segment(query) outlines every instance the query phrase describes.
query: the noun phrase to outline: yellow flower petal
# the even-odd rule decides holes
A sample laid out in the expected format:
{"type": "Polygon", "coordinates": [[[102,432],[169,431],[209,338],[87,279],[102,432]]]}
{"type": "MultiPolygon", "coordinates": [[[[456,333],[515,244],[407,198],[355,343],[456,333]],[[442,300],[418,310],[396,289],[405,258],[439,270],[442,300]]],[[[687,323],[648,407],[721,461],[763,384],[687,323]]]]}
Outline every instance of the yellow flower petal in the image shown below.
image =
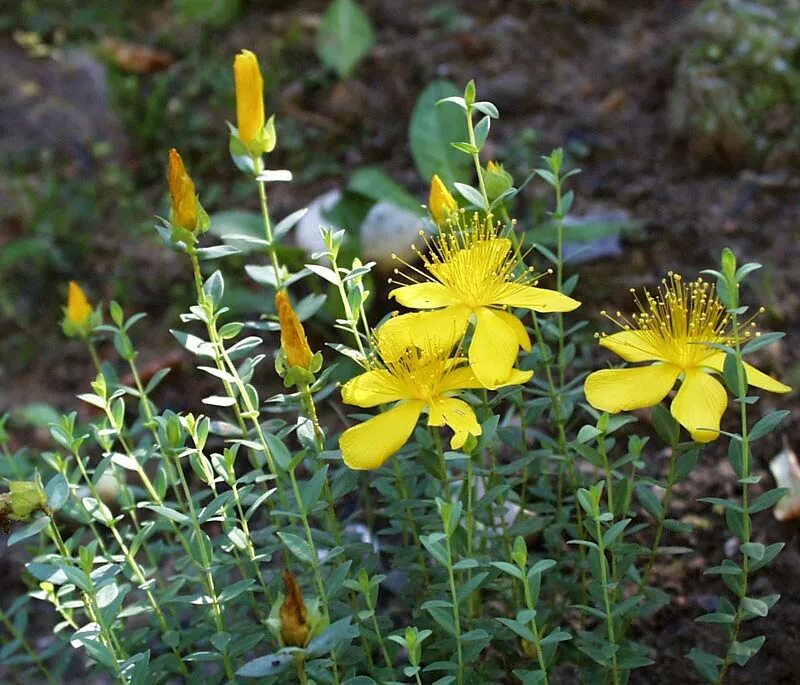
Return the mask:
{"type": "MultiPolygon", "coordinates": [[[[782,393],[790,392],[791,388],[757,369],[751,365],[745,362],[744,365],[746,373],[748,384],[771,392],[782,393]]],[[[702,366],[710,368],[722,374],[726,353],[722,352],[718,352],[702,361],[702,366]]]]}
{"type": "Polygon", "coordinates": [[[451,448],[458,449],[463,446],[468,435],[479,436],[482,431],[481,427],[472,408],[462,400],[454,398],[437,398],[429,407],[430,414],[428,424],[434,426],[448,425],[455,433],[451,439],[451,448]]]}
{"type": "Polygon", "coordinates": [[[599,343],[619,356],[626,361],[631,362],[658,361],[662,359],[658,351],[640,331],[631,330],[601,337],[599,343]]]}
{"type": "Polygon", "coordinates": [[[431,187],[429,197],[429,210],[434,220],[438,224],[443,224],[447,219],[451,213],[458,211],[458,204],[438,175],[433,175],[431,182],[431,187]]]}
{"type": "Polygon", "coordinates": [[[476,325],[469,351],[470,366],[478,379],[486,388],[494,389],[506,383],[510,375],[518,354],[519,344],[517,333],[496,311],[483,307],[475,310],[476,325]]]}
{"type": "Polygon", "coordinates": [[[310,370],[313,354],[308,343],[304,328],[292,306],[287,293],[284,289],[277,291],[275,300],[277,313],[279,318],[281,346],[289,366],[297,366],[310,370]]]}
{"type": "Polygon", "coordinates": [[[86,326],[92,313],[92,308],[85,294],[78,284],[74,281],[70,281],[68,289],[68,296],[66,314],[66,318],[73,324],[78,327],[82,327],[86,326]]]}
{"type": "Polygon", "coordinates": [[[380,369],[366,372],[348,381],[342,388],[342,399],[348,404],[368,408],[406,398],[398,382],[388,371],[380,369]]]}
{"type": "Polygon", "coordinates": [[[728,399],[726,391],[719,381],[709,374],[698,369],[688,369],[680,388],[671,405],[671,412],[675,419],[689,431],[694,441],[701,442],[708,442],[718,438],[720,420],[728,404],[728,399]]]}
{"type": "Polygon", "coordinates": [[[391,456],[403,446],[413,431],[425,403],[419,399],[400,403],[390,410],[346,430],[340,437],[340,444],[343,460],[347,466],[354,470],[377,469],[391,456]]]}
{"type": "Polygon", "coordinates": [[[652,406],[659,403],[671,389],[680,372],[677,367],[666,364],[657,364],[648,366],[620,369],[608,369],[595,372],[589,375],[585,381],[584,388],[587,400],[596,409],[613,413],[652,406]]]}
{"type": "Polygon", "coordinates": [[[531,351],[531,341],[523,323],[515,316],[512,313],[501,310],[493,310],[495,314],[499,316],[515,333],[519,346],[526,351],[531,351]]]}
{"type": "Polygon", "coordinates": [[[235,56],[234,65],[235,90],[236,98],[237,124],[240,139],[246,146],[251,142],[265,126],[263,92],[263,80],[256,55],[248,50],[243,50],[235,56]]]}
{"type": "Polygon", "coordinates": [[[541,313],[562,312],[569,312],[580,306],[580,302],[557,291],[553,290],[524,285],[519,283],[505,283],[494,298],[494,304],[515,307],[527,308],[541,313]]]}
{"type": "Polygon", "coordinates": [[[173,148],[169,150],[168,173],[167,177],[171,203],[172,214],[171,219],[174,224],[190,232],[196,231],[198,217],[198,203],[194,183],[186,171],[180,154],[173,148]]]}
{"type": "MultiPolygon", "coordinates": [[[[459,367],[448,374],[442,381],[437,392],[441,394],[463,389],[481,389],[485,387],[479,381],[470,367],[459,367]]],[[[503,387],[513,385],[520,385],[526,383],[533,375],[533,371],[523,371],[512,367],[511,372],[507,379],[497,387],[503,387]]]]}
{"type": "Polygon", "coordinates": [[[434,282],[423,282],[397,288],[390,291],[390,296],[396,299],[401,305],[414,309],[434,309],[458,304],[459,302],[444,285],[434,282]]]}
{"type": "Polygon", "coordinates": [[[452,349],[463,337],[469,320],[470,310],[464,306],[458,305],[440,310],[406,314],[392,318],[382,325],[377,333],[379,346],[382,351],[399,350],[414,345],[419,346],[423,343],[435,343],[443,348],[452,349]]]}

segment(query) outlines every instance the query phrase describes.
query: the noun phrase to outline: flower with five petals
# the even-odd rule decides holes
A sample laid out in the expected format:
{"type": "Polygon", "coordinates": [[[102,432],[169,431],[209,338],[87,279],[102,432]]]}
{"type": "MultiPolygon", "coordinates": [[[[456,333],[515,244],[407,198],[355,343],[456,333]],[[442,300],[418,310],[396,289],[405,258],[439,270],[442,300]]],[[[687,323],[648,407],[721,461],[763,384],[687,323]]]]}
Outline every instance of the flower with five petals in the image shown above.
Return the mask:
{"type": "MultiPolygon", "coordinates": [[[[601,337],[599,343],[629,362],[652,362],[645,366],[597,371],[587,377],[584,388],[588,402],[596,408],[611,413],[654,406],[663,400],[678,379],[682,379],[680,387],[671,404],[670,410],[675,419],[689,431],[694,441],[708,442],[718,438],[720,421],[729,401],[725,388],[711,373],[722,373],[726,353],[713,345],[731,345],[735,331],[731,330],[731,321],[713,286],[701,279],[686,284],[679,274],[671,274],[662,283],[656,294],[645,292],[644,300],[636,299],[639,311],[631,322],[623,321],[621,332],[601,337]]],[[[753,367],[744,363],[748,384],[772,392],[788,392],[790,388],[753,367]]],[[[740,336],[747,337],[750,331],[740,330],[740,336]]]]}
{"type": "MultiPolygon", "coordinates": [[[[352,469],[377,469],[409,439],[423,410],[428,412],[428,425],[435,426],[447,425],[455,432],[450,443],[453,449],[461,448],[469,435],[481,435],[481,427],[472,408],[465,401],[454,396],[461,390],[483,387],[462,356],[451,356],[452,348],[430,337],[420,337],[415,344],[407,344],[403,339],[384,335],[378,336],[378,359],[369,370],[346,383],[341,390],[345,403],[367,408],[389,403],[396,403],[389,410],[346,430],[339,439],[344,462],[352,469]]],[[[504,385],[524,383],[531,377],[531,372],[513,370],[507,377],[504,385]]]]}
{"type": "Polygon", "coordinates": [[[522,259],[509,238],[500,235],[499,228],[491,218],[482,219],[475,215],[468,227],[461,218],[427,242],[428,252],[421,255],[424,270],[410,267],[421,280],[408,276],[409,284],[402,284],[391,291],[390,296],[406,307],[430,311],[402,315],[389,320],[381,329],[387,335],[404,336],[409,342],[431,334],[450,340],[460,340],[472,320],[476,324],[468,353],[470,367],[484,388],[494,389],[505,384],[511,373],[520,347],[527,351],[531,349],[531,342],[523,323],[506,308],[524,308],[539,312],[567,312],[579,307],[579,302],[557,291],[536,287],[536,281],[528,268],[519,275],[522,259]]]}

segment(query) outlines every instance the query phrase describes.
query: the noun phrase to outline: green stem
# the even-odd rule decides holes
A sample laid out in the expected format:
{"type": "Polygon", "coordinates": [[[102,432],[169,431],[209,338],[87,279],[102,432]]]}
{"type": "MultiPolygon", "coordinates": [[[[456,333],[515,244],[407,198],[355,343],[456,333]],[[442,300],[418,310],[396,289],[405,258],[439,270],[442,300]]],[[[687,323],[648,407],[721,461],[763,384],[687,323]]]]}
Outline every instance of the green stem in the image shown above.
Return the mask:
{"type": "MultiPolygon", "coordinates": [[[[472,156],[479,184],[480,191],[484,200],[487,213],[488,213],[490,204],[483,174],[483,170],[481,166],[479,152],[474,152],[472,156]]],[[[472,118],[473,107],[468,105],[466,112],[466,118],[470,145],[477,149],[476,139],[474,129],[472,118]]]]}
{"type": "MultiPolygon", "coordinates": [[[[321,455],[325,448],[324,443],[324,435],[318,417],[312,393],[309,384],[304,383],[299,386],[302,402],[306,417],[313,423],[317,456],[321,455]]],[[[326,514],[327,526],[337,545],[342,546],[343,539],[335,509],[335,504],[327,473],[323,482],[323,493],[328,505],[326,514]]]]}
{"type": "Polygon", "coordinates": [[[249,395],[236,367],[230,358],[212,320],[214,313],[202,287],[202,278],[196,253],[192,250],[189,254],[193,264],[199,303],[206,309],[207,319],[207,328],[219,369],[226,372],[234,379],[233,383],[239,395],[233,392],[233,387],[229,381],[224,381],[226,391],[229,397],[236,400],[235,407],[243,434],[247,434],[244,422],[245,416],[249,419],[261,445],[262,450],[266,458],[270,473],[275,476],[275,485],[283,506],[288,508],[288,500],[281,484],[279,473],[261,427],[258,408],[253,406],[249,395]],[[239,406],[240,400],[244,406],[245,412],[241,413],[239,406]]]}
{"type": "MultiPolygon", "coordinates": [[[[609,578],[608,577],[608,566],[603,539],[603,533],[600,521],[595,519],[595,531],[600,561],[600,570],[608,639],[612,648],[616,648],[616,641],[614,623],[612,612],[611,601],[608,589],[609,578]]],[[[620,685],[620,680],[617,663],[616,649],[613,650],[612,657],[612,680],[614,685],[620,685]]]]}
{"type": "MultiPolygon", "coordinates": [[[[275,274],[276,290],[280,290],[283,286],[283,276],[277,255],[276,246],[274,242],[266,192],[266,183],[263,181],[257,181],[262,215],[264,221],[265,233],[266,239],[268,243],[268,250],[270,258],[275,274]]],[[[262,159],[258,158],[255,163],[257,176],[264,170],[262,159]]]]}
{"type": "MultiPolygon", "coordinates": [[[[557,497],[556,512],[563,512],[563,477],[565,467],[568,474],[572,491],[576,492],[578,487],[577,476],[574,466],[569,454],[565,425],[561,412],[560,394],[555,386],[551,366],[548,360],[549,355],[535,311],[532,316],[535,336],[545,370],[548,386],[548,391],[558,432],[558,451],[562,459],[559,464],[557,475],[557,497]]],[[[580,604],[585,604],[587,596],[587,583],[584,545],[579,545],[579,557],[581,584],[580,604]]],[[[583,539],[583,514],[581,506],[575,506],[578,539],[583,539]]],[[[561,553],[561,549],[556,549],[558,557],[561,553]]]]}
{"type": "Polygon", "coordinates": [[[94,343],[89,336],[86,340],[87,347],[94,365],[97,372],[100,373],[101,369],[101,361],[97,352],[96,347],[94,343]]]}
{"type": "Polygon", "coordinates": [[[387,668],[391,670],[393,665],[383,638],[377,618],[376,609],[371,599],[370,592],[368,591],[364,593],[364,594],[368,609],[372,612],[372,621],[374,630],[387,668]]]}
{"type": "MultiPolygon", "coordinates": [[[[216,592],[214,579],[211,570],[212,559],[208,558],[207,550],[203,538],[203,532],[200,526],[189,487],[179,459],[175,456],[175,463],[180,482],[184,492],[186,502],[189,508],[190,516],[197,542],[197,547],[201,555],[201,569],[204,575],[207,588],[211,601],[212,613],[217,632],[226,632],[225,625],[219,600],[216,592]]],[[[222,653],[223,665],[226,675],[230,681],[235,681],[235,675],[227,648],[222,653]]]]}
{"type": "Polygon", "coordinates": [[[446,501],[451,503],[451,492],[446,462],[442,445],[441,437],[437,428],[431,428],[431,432],[433,437],[439,462],[440,476],[446,501]]]}
{"type": "Polygon", "coordinates": [[[294,660],[297,674],[300,685],[307,685],[308,681],[305,671],[305,656],[303,652],[299,651],[295,653],[294,660]]]}
{"type": "Polygon", "coordinates": [[[541,683],[544,685],[549,685],[547,674],[546,664],[543,651],[541,647],[541,642],[538,627],[535,618],[536,606],[532,596],[528,580],[526,579],[521,581],[524,589],[525,600],[527,608],[532,612],[532,617],[530,621],[531,630],[533,634],[538,663],[543,676],[541,683]]]}
{"type": "Polygon", "coordinates": [[[453,569],[453,561],[450,537],[446,535],[445,539],[448,565],[447,566],[450,592],[453,606],[453,614],[455,635],[457,652],[457,661],[458,665],[457,678],[458,685],[463,685],[464,679],[464,665],[461,641],[461,632],[459,603],[455,580],[455,575],[453,569]]]}
{"type": "MultiPolygon", "coordinates": [[[[744,366],[738,320],[736,312],[731,312],[731,323],[734,334],[734,347],[736,359],[736,369],[738,393],[738,402],[740,407],[741,449],[742,472],[740,481],[742,485],[742,513],[744,538],[739,545],[749,544],[751,540],[751,524],[749,508],[749,483],[751,460],[749,441],[746,398],[747,394],[747,382],[744,366]]],[[[746,597],[749,584],[749,557],[743,553],[742,564],[742,577],[740,586],[739,599],[730,637],[730,643],[719,672],[717,685],[721,685],[732,662],[734,647],[737,643],[741,626],[745,618],[745,611],[742,603],[746,597]]]]}
{"type": "Polygon", "coordinates": [[[339,270],[336,257],[332,254],[330,257],[332,268],[337,277],[337,287],[345,314],[347,326],[353,337],[360,353],[365,364],[368,358],[358,329],[358,320],[360,317],[355,315],[349,302],[339,270]]]}

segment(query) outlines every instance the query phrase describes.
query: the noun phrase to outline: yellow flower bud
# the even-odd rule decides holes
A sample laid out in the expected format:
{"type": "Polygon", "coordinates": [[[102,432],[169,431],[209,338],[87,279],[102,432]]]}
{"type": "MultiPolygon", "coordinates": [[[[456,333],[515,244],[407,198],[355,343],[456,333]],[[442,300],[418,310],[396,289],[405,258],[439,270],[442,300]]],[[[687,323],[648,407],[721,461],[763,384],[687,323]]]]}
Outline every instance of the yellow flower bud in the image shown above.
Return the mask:
{"type": "Polygon", "coordinates": [[[242,50],[240,54],[236,55],[234,62],[234,70],[236,101],[237,122],[239,137],[245,145],[249,145],[256,137],[264,127],[265,123],[263,92],[263,81],[256,55],[249,50],[242,50]]]}
{"type": "Polygon", "coordinates": [[[484,178],[485,185],[490,201],[493,201],[512,188],[513,184],[513,178],[510,173],[505,170],[502,164],[499,164],[493,161],[488,161],[484,178]]]}
{"type": "Polygon", "coordinates": [[[276,306],[279,319],[281,334],[281,346],[290,367],[297,366],[306,369],[310,368],[313,355],[308,343],[304,329],[291,305],[286,290],[280,290],[276,295],[276,306]]]}
{"type": "Polygon", "coordinates": [[[67,306],[66,313],[66,318],[68,322],[78,329],[85,329],[88,327],[90,318],[93,310],[84,292],[76,282],[70,281],[69,285],[67,306]]]}
{"type": "Polygon", "coordinates": [[[429,200],[429,210],[436,223],[440,224],[444,223],[450,214],[458,210],[458,204],[446,187],[438,175],[434,175],[431,181],[431,186],[429,200]]]}
{"type": "Polygon", "coordinates": [[[289,570],[285,570],[283,576],[285,587],[286,597],[279,610],[281,638],[286,646],[304,647],[308,640],[310,631],[308,623],[308,612],[304,602],[300,588],[294,576],[289,570]]]}
{"type": "Polygon", "coordinates": [[[169,153],[168,176],[168,183],[171,201],[172,214],[171,218],[172,224],[191,232],[196,231],[198,220],[198,205],[194,183],[187,173],[180,155],[173,147],[169,153]]]}

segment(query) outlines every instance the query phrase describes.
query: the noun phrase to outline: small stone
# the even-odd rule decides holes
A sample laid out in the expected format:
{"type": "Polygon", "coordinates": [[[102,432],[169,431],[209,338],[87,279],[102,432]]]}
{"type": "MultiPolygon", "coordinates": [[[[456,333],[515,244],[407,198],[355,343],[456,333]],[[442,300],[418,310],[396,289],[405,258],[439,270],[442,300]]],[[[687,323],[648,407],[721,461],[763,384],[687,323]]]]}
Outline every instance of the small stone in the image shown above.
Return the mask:
{"type": "Polygon", "coordinates": [[[316,252],[323,251],[325,247],[322,237],[321,228],[330,228],[340,231],[340,227],[333,225],[326,217],[327,212],[331,211],[341,199],[341,192],[337,189],[333,189],[317,197],[308,205],[306,213],[298,223],[295,230],[296,244],[310,254],[316,252]]]}
{"type": "Polygon", "coordinates": [[[376,261],[379,266],[388,267],[392,265],[392,254],[402,260],[409,260],[413,258],[412,244],[419,236],[421,232],[429,232],[430,224],[414,213],[388,202],[382,201],[375,204],[368,212],[361,226],[361,235],[362,255],[364,259],[376,261]]]}

